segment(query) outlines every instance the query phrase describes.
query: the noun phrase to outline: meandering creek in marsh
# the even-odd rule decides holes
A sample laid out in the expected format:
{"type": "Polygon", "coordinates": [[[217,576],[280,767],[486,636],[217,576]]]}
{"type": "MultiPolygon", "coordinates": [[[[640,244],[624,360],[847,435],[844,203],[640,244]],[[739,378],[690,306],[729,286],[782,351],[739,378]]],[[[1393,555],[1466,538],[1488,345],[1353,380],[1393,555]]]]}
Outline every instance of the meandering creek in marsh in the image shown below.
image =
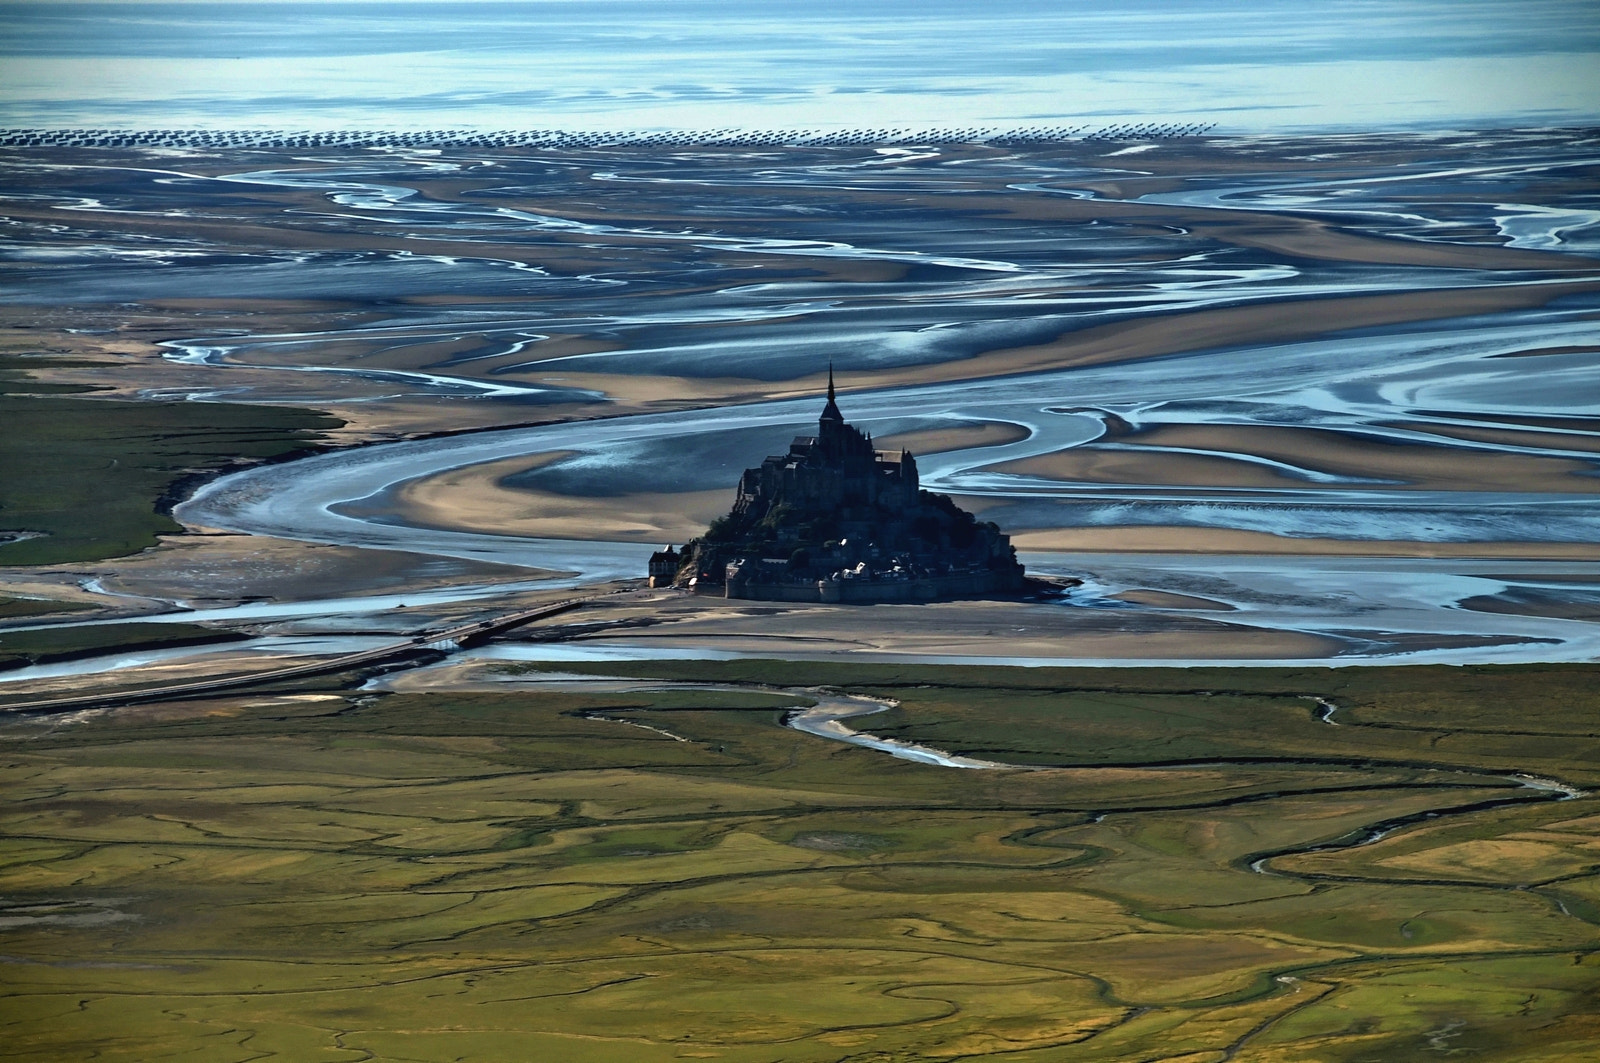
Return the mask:
{"type": "MultiPolygon", "coordinates": [[[[1052,765],[1005,763],[951,753],[915,742],[878,737],[845,723],[896,708],[895,701],[824,688],[776,688],[753,685],[661,681],[594,677],[565,672],[517,676],[515,684],[541,689],[603,693],[667,690],[688,691],[759,691],[786,694],[814,702],[812,706],[783,713],[783,726],[826,740],[846,743],[918,764],[963,770],[1052,771],[1052,765]]],[[[1255,874],[1285,874],[1270,867],[1277,857],[1369,846],[1412,824],[1524,802],[1529,797],[1514,792],[1502,798],[1476,798],[1464,805],[1441,807],[1361,827],[1341,837],[1247,856],[1237,862],[1255,874]]],[[[1495,780],[1537,793],[1543,799],[1564,801],[1586,797],[1589,793],[1565,781],[1514,771],[1462,771],[1463,775],[1495,780]]],[[[1159,762],[1150,764],[1066,765],[1072,771],[1093,772],[1099,767],[1115,770],[1212,770],[1229,766],[1226,760],[1159,762]]],[[[644,727],[678,741],[687,740],[667,729],[630,720],[616,710],[591,716],[644,727]]],[[[1316,717],[1330,725],[1331,703],[1317,697],[1306,698],[1316,704],[1316,717]]],[[[1318,763],[1310,760],[1285,760],[1280,766],[1306,767],[1318,763]]],[[[1350,767],[1348,760],[1334,760],[1325,766],[1350,767]]],[[[1250,766],[1260,768],[1276,762],[1254,760],[1250,766]]],[[[378,679],[371,686],[383,690],[388,683],[378,679]]],[[[1115,812],[1094,813],[1097,821],[1115,812]]],[[[1361,781],[1360,788],[1369,789],[1371,784],[1361,781]]]]}

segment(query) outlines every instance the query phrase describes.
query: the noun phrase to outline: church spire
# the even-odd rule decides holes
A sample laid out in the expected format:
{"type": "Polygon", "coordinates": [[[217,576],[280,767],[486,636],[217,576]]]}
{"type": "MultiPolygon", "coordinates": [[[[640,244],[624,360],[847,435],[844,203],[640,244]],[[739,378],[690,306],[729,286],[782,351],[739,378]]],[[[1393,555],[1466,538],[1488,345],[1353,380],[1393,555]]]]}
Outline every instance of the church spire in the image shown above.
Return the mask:
{"type": "Polygon", "coordinates": [[[829,378],[826,404],[820,419],[823,423],[832,422],[843,424],[843,417],[836,404],[834,379],[832,362],[830,358],[829,367],[829,378]]]}

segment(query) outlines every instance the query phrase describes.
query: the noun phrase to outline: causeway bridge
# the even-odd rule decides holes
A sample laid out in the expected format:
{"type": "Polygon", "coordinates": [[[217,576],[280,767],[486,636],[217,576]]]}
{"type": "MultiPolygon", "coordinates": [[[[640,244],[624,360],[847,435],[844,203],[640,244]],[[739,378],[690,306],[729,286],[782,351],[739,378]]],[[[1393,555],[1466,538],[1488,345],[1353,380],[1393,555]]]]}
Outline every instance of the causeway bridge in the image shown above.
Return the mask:
{"type": "Polygon", "coordinates": [[[0,706],[0,714],[38,715],[78,709],[110,707],[149,701],[189,698],[286,680],[336,673],[402,659],[427,651],[449,652],[478,645],[508,630],[580,608],[598,594],[550,603],[485,620],[417,634],[383,646],[330,658],[240,675],[190,681],[136,689],[44,699],[0,706]]]}

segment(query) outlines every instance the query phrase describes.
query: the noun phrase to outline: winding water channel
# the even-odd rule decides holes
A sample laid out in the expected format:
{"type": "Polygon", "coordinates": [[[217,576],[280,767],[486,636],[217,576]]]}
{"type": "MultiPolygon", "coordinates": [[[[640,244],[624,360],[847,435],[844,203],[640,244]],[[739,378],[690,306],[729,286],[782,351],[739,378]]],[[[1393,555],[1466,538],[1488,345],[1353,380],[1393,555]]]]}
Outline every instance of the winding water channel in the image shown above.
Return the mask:
{"type": "MultiPolygon", "coordinates": [[[[860,393],[845,398],[852,419],[877,435],[974,424],[1014,425],[1019,441],[928,455],[921,461],[926,486],[986,501],[985,515],[1008,527],[1184,525],[1363,540],[1600,542],[1600,494],[1417,489],[1305,472],[1298,487],[1241,489],[1132,488],[1047,480],[995,468],[1102,440],[1111,416],[1126,424],[1261,424],[1292,410],[1294,424],[1356,425],[1397,445],[1424,441],[1419,429],[1371,426],[1426,418],[1416,411],[1448,402],[1458,411],[1475,405],[1491,420],[1511,385],[1499,356],[1527,345],[1532,328],[1548,343],[1600,345],[1600,326],[1585,304],[1527,313],[1526,322],[1468,323],[1355,344],[1331,340],[1187,358],[1188,376],[1162,361],[860,393]],[[1166,393],[1162,403],[1128,401],[1140,391],[1166,393]],[[1337,377],[1307,373],[1336,362],[1337,377]]],[[[725,486],[754,455],[779,450],[815,417],[815,401],[804,399],[518,428],[355,448],[234,474],[207,485],[175,512],[186,523],[280,537],[519,565],[563,573],[557,586],[637,576],[652,545],[520,537],[429,526],[408,516],[398,497],[402,487],[452,470],[554,451],[570,456],[526,476],[531,486],[577,495],[725,486]]],[[[1476,636],[1483,646],[1426,653],[1426,660],[1588,660],[1600,657],[1600,628],[1579,619],[1464,610],[1460,602],[1518,590],[1600,602],[1592,585],[1595,563],[1215,555],[1070,555],[1035,552],[1024,558],[1031,570],[1192,593],[1221,602],[1231,621],[1333,635],[1350,647],[1341,658],[1393,657],[1381,632],[1476,636]]],[[[1545,417],[1576,416],[1595,390],[1586,360],[1573,356],[1540,378],[1540,399],[1523,405],[1545,417]]],[[[1484,452],[1527,453],[1526,445],[1485,445],[1484,452]]],[[[1460,427],[1471,419],[1459,411],[1444,419],[1460,427]]]]}
{"type": "MultiPolygon", "coordinates": [[[[1501,133],[1385,141],[1214,141],[1205,159],[1149,185],[1171,145],[1028,152],[940,146],[773,152],[325,153],[221,173],[163,158],[60,191],[57,208],[86,229],[27,220],[5,253],[21,265],[6,301],[99,306],[229,295],[275,305],[337,297],[361,314],[270,313],[241,327],[166,333],[160,348],[176,374],[147,398],[306,403],[427,403],[439,424],[467,404],[509,404],[524,419],[557,402],[590,418],[363,446],[237,473],[208,484],[175,511],[186,524],[292,539],[522,566],[553,588],[637,576],[655,543],[492,534],[408,508],[406,489],[459,470],[527,459],[511,485],[583,504],[731,490],[741,471],[815,422],[814,397],[606,417],[610,389],[638,380],[751,380],[776,393],[837,363],[847,418],[878,437],[932,431],[959,441],[918,456],[923,483],[1046,547],[1054,536],[1153,528],[1197,537],[1182,553],[1027,551],[1030,571],[1085,581],[1061,608],[1134,609],[1123,591],[1158,590],[1196,600],[1185,616],[1317,636],[1329,662],[1600,660],[1600,564],[1584,552],[1600,539],[1593,417],[1600,404],[1600,304],[1593,264],[1600,222],[1586,189],[1600,156],[1584,136],[1501,133]],[[1230,329],[1120,353],[1074,345],[1107,326],[1161,329],[1232,313],[1304,316],[1321,324],[1254,341],[1230,329]],[[1245,534],[1354,547],[1375,556],[1216,553],[1205,536],[1245,534]],[[152,240],[137,227],[150,217],[194,223],[186,244],[152,240]],[[1433,545],[1501,560],[1410,557],[1433,545]],[[1347,320],[1369,298],[1397,300],[1384,315],[1347,320]],[[281,242],[237,245],[240,231],[282,233],[281,242]]],[[[242,605],[154,618],[190,621],[360,617],[395,601],[377,597],[242,605]]],[[[965,658],[1019,664],[1092,659],[1068,644],[1055,656],[965,658]]],[[[481,591],[463,586],[404,598],[467,601],[481,591]]],[[[40,165],[40,180],[71,180],[71,167],[40,165]]],[[[619,639],[587,652],[652,652],[619,639]]]]}
{"type": "MultiPolygon", "coordinates": [[[[428,157],[251,171],[204,179],[208,184],[314,195],[355,226],[403,226],[458,249],[432,257],[372,255],[359,276],[345,259],[321,254],[297,263],[293,276],[358,287],[448,281],[457,290],[520,294],[515,311],[400,315],[352,329],[200,336],[168,342],[169,358],[213,372],[220,383],[248,366],[247,396],[265,373],[378,374],[367,381],[458,401],[570,401],[550,373],[787,379],[836,363],[843,374],[946,365],[1116,322],[1156,322],[1175,314],[1341,298],[1475,292],[1459,315],[1396,321],[1275,342],[1223,344],[1154,357],[846,392],[846,417],[876,436],[990,426],[989,444],[918,455],[924,485],[965,499],[1007,530],[1181,528],[1372,544],[1541,544],[1600,543],[1592,438],[1579,423],[1600,407],[1600,296],[1581,283],[1588,260],[1534,252],[1591,252],[1600,226],[1587,201],[1550,182],[1594,167],[1592,148],[1504,135],[1489,166],[1474,141],[1382,168],[1195,175],[1181,191],[1151,191],[1138,202],[1189,216],[1314,218],[1397,246],[1395,263],[1270,251],[1107,218],[1040,220],[1039,198],[1105,203],[1102,181],[1141,175],[1139,156],[1087,160],[1024,154],[963,158],[939,148],[764,157],[571,155],[555,166],[494,160],[505,185],[470,197],[446,189],[478,160],[428,157]],[[560,276],[459,247],[507,243],[568,253],[628,247],[643,268],[560,276]],[[1101,464],[1128,460],[1224,463],[1235,479],[1075,477],[1039,465],[1076,451],[1101,464]],[[780,276],[752,284],[747,262],[772,256],[873,265],[907,277],[891,284],[780,276]],[[939,227],[878,197],[981,191],[1017,212],[957,210],[961,224],[939,227]],[[568,196],[621,188],[684,220],[682,225],[581,210],[568,196]],[[1408,245],[1515,249],[1501,269],[1407,262],[1408,245]],[[546,341],[567,334],[606,336],[605,350],[544,355],[546,341]],[[452,353],[431,365],[401,369],[388,355],[434,346],[452,353]],[[710,188],[741,208],[713,225],[700,202],[710,188]],[[1570,478],[1471,474],[1495,466],[1570,470],[1570,478]],[[337,365],[317,353],[335,344],[365,353],[337,365]],[[1327,448],[1357,456],[1327,464],[1327,448]]],[[[187,523],[259,534],[530,566],[575,583],[636,576],[653,544],[519,537],[427,523],[403,504],[407,486],[475,465],[559,455],[514,478],[517,485],[575,500],[728,490],[743,469],[812,425],[817,402],[801,398],[594,419],[368,446],[232,475],[207,486],[176,512],[187,523]]],[[[1322,635],[1344,660],[1588,660],[1600,658],[1600,638],[1580,607],[1600,605],[1596,563],[1170,554],[1084,556],[1036,551],[1024,558],[1032,571],[1089,579],[1075,603],[1111,608],[1117,588],[1150,587],[1214,601],[1229,622],[1322,635]],[[1462,603],[1508,595],[1561,600],[1563,608],[1475,609],[1462,603]]],[[[215,283],[238,264],[178,265],[215,283]]],[[[281,274],[251,272],[264,296],[281,274]]]]}
{"type": "MultiPolygon", "coordinates": [[[[810,735],[878,751],[911,762],[958,769],[1032,771],[1051,771],[1047,766],[1010,764],[952,754],[916,743],[877,737],[847,726],[844,722],[890,709],[895,702],[813,689],[786,691],[816,699],[814,707],[785,714],[784,725],[810,735]]],[[[1276,858],[1356,848],[1375,844],[1405,827],[1450,816],[1459,816],[1522,803],[1528,798],[1514,793],[1503,798],[1481,799],[1462,805],[1419,812],[1360,827],[1338,838],[1247,855],[1237,862],[1255,874],[1302,876],[1272,869],[1276,858]]],[[[1470,771],[1472,775],[1506,781],[1551,800],[1568,801],[1588,796],[1588,792],[1562,781],[1523,772],[1470,771]]],[[[1218,761],[1138,765],[1148,770],[1176,770],[1219,767],[1218,761]]],[[[1319,697],[1308,697],[1318,705],[1316,719],[1332,726],[1333,703],[1319,697]]],[[[1288,762],[1302,767],[1305,761],[1288,762]]]]}
{"type": "MultiPolygon", "coordinates": [[[[521,678],[539,688],[592,692],[637,692],[659,690],[750,691],[785,694],[814,702],[810,707],[783,712],[781,725],[820,739],[848,744],[917,764],[963,770],[1046,772],[1064,769],[1093,772],[1097,768],[1159,770],[1214,769],[1226,765],[1226,761],[1161,762],[1136,764],[1058,766],[1008,763],[954,754],[915,742],[878,737],[848,723],[897,707],[893,700],[816,687],[780,688],[744,684],[698,683],[602,678],[566,673],[521,678]]],[[[1585,798],[1590,794],[1569,782],[1518,771],[1461,769],[1460,774],[1513,785],[1505,797],[1482,799],[1408,814],[1359,827],[1340,837],[1250,854],[1236,862],[1255,874],[1302,876],[1272,869],[1275,858],[1369,846],[1406,827],[1451,816],[1461,816],[1526,802],[1530,790],[1540,799],[1563,801],[1585,798]]],[[[1315,703],[1314,718],[1332,727],[1333,702],[1310,694],[1304,699],[1315,703]]],[[[665,729],[632,721],[614,712],[594,716],[644,727],[678,741],[686,740],[665,729]]],[[[1283,766],[1304,767],[1318,762],[1297,759],[1281,761],[1283,766]]],[[[1252,768],[1272,767],[1273,761],[1250,761],[1252,768]]],[[[387,680],[374,680],[373,689],[385,689],[387,680]]],[[[1115,809],[1093,814],[1100,819],[1115,814],[1115,809]]],[[[1349,766],[1348,761],[1329,761],[1328,765],[1349,766]]]]}

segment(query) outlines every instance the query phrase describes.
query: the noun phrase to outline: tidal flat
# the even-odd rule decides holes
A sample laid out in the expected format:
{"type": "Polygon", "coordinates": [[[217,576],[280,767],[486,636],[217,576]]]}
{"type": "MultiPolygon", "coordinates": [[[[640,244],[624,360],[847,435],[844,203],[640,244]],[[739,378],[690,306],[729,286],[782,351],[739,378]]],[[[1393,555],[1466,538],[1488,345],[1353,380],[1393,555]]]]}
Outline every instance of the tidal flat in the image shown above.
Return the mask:
{"type": "Polygon", "coordinates": [[[6,938],[0,1020],[13,1059],[270,1058],[880,1060],[1004,1056],[1023,1060],[1354,1060],[1431,1058],[1439,1044],[1491,1060],[1585,1059],[1595,1039],[1600,883],[1596,667],[1285,669],[1001,669],[761,662],[500,666],[438,689],[360,693],[341,683],[6,724],[0,925],[6,938]],[[893,707],[853,723],[874,733],[1023,767],[965,771],[911,762],[785,728],[785,718],[827,690],[880,699],[893,707]]]}
{"type": "MultiPolygon", "coordinates": [[[[1378,658],[1494,644],[1497,660],[1591,659],[1597,500],[1596,144],[1591,130],[1100,141],[672,150],[644,146],[254,149],[5,148],[0,210],[9,223],[0,342],[37,388],[94,387],[84,402],[175,401],[264,406],[332,452],[222,476],[174,508],[189,535],[182,563],[141,558],[136,589],[119,563],[57,573],[63,601],[86,584],[185,603],[226,600],[242,581],[219,574],[262,548],[287,559],[294,543],[425,558],[473,578],[515,566],[579,584],[635,575],[652,547],[687,537],[723,508],[739,473],[811,423],[828,363],[838,368],[847,417],[882,440],[918,448],[924,483],[1010,532],[1035,571],[1082,578],[1106,559],[1129,578],[1106,596],[1147,611],[1184,597],[1224,601],[1232,619],[1378,658]]],[[[336,580],[346,593],[393,588],[396,563],[363,585],[358,562],[336,580]]],[[[29,538],[0,549],[22,559],[66,544],[29,538]]],[[[1096,646],[1091,659],[1133,656],[1096,646]]]]}

